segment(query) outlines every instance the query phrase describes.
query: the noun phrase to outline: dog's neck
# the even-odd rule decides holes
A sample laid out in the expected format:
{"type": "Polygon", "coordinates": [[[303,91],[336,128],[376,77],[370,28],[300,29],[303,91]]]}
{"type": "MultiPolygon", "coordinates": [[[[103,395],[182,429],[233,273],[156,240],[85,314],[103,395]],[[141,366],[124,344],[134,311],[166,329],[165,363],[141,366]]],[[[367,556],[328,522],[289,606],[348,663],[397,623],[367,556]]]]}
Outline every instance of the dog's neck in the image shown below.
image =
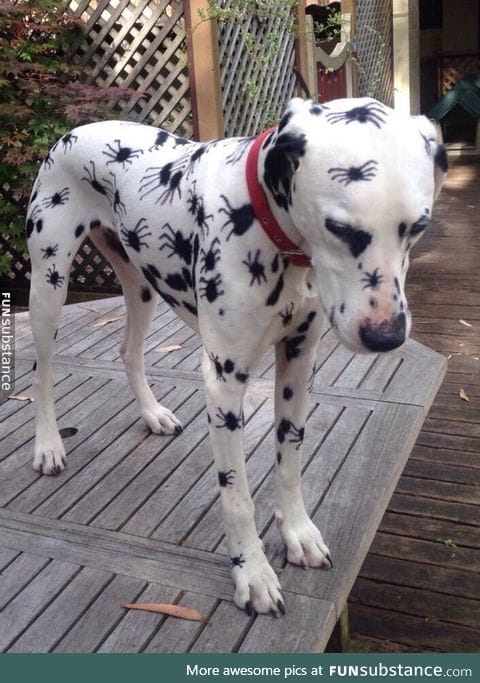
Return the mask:
{"type": "Polygon", "coordinates": [[[274,128],[262,132],[253,142],[249,150],[246,169],[247,183],[251,202],[255,213],[266,234],[284,256],[291,259],[293,264],[305,267],[310,267],[308,247],[295,226],[288,212],[278,205],[265,183],[263,173],[266,151],[263,144],[270,134],[274,133],[274,128]]]}

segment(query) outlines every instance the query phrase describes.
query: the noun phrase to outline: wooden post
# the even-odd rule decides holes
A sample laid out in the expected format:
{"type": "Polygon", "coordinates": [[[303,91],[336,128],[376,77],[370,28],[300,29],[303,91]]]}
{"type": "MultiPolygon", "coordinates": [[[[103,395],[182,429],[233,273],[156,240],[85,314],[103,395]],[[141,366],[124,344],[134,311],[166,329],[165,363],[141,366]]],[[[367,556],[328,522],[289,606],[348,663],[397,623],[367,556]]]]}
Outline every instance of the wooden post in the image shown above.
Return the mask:
{"type": "Polygon", "coordinates": [[[326,649],[327,652],[346,652],[350,651],[350,632],[349,627],[348,604],[345,605],[335,626],[326,649]]]}
{"type": "MultiPolygon", "coordinates": [[[[355,45],[356,37],[356,0],[341,0],[341,10],[342,18],[348,18],[349,24],[349,38],[355,45]]],[[[356,97],[358,94],[358,72],[356,63],[353,59],[349,58],[346,63],[347,97],[356,97]]]]}
{"type": "MultiPolygon", "coordinates": [[[[294,10],[295,14],[295,21],[297,34],[295,41],[295,66],[296,68],[303,78],[306,84],[309,84],[310,78],[308,68],[307,41],[308,37],[306,34],[305,7],[305,0],[299,0],[296,5],[294,10]]],[[[304,97],[307,95],[305,93],[301,88],[297,87],[297,93],[304,97]]]]}
{"type": "Polygon", "coordinates": [[[190,90],[192,107],[194,138],[201,141],[224,137],[224,130],[218,49],[217,22],[212,19],[201,21],[198,11],[208,9],[208,0],[184,0],[184,11],[187,35],[187,55],[189,70],[190,90]]]}

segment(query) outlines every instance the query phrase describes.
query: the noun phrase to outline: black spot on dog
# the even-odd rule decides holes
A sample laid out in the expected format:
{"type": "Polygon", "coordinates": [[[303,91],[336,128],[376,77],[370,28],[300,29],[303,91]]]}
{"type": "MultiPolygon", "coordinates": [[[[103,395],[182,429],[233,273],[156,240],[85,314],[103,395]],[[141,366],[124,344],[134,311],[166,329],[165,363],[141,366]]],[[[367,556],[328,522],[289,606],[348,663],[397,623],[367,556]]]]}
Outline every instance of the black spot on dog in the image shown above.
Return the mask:
{"type": "Polygon", "coordinates": [[[302,350],[299,345],[305,340],[305,335],[298,335],[293,337],[285,337],[283,340],[285,351],[286,360],[290,361],[296,358],[301,354],[302,350]]]}
{"type": "Polygon", "coordinates": [[[445,147],[443,145],[439,145],[437,150],[435,154],[434,161],[437,166],[445,173],[448,171],[448,159],[445,147]]]}
{"type": "Polygon", "coordinates": [[[77,238],[81,236],[85,229],[85,226],[82,224],[80,224],[76,227],[75,232],[75,237],[77,238]]]}
{"type": "Polygon", "coordinates": [[[193,305],[186,301],[182,301],[182,303],[185,309],[195,316],[198,316],[198,312],[197,307],[193,305]]]}
{"type": "Polygon", "coordinates": [[[224,371],[228,374],[232,373],[234,370],[234,363],[232,360],[228,359],[226,359],[224,365],[224,371]]]}
{"type": "Polygon", "coordinates": [[[333,219],[327,218],[325,222],[325,226],[327,230],[339,239],[347,244],[351,253],[355,258],[362,254],[371,242],[372,238],[371,234],[360,229],[354,228],[351,225],[340,222],[333,219]]]}
{"type": "Polygon", "coordinates": [[[97,219],[95,219],[90,222],[90,228],[92,229],[96,229],[101,227],[101,221],[97,219]]]}
{"type": "Polygon", "coordinates": [[[401,222],[398,227],[398,233],[400,238],[404,238],[403,237],[405,234],[407,227],[407,226],[405,222],[401,222]]]}
{"type": "Polygon", "coordinates": [[[279,134],[274,144],[268,152],[265,159],[265,167],[264,180],[266,185],[271,192],[277,205],[287,210],[291,201],[292,182],[294,174],[298,167],[300,158],[305,155],[306,143],[306,136],[302,133],[285,132],[279,134]]]}
{"type": "Polygon", "coordinates": [[[109,248],[123,259],[127,264],[130,260],[129,257],[119,238],[114,230],[110,228],[106,228],[103,233],[105,240],[109,248]]]}
{"type": "Polygon", "coordinates": [[[289,400],[293,397],[294,393],[290,386],[285,386],[283,390],[283,396],[284,400],[289,400]]]}
{"type": "Polygon", "coordinates": [[[235,375],[235,378],[241,383],[245,383],[248,379],[249,376],[248,373],[237,372],[235,375]]]}
{"type": "Polygon", "coordinates": [[[279,298],[284,286],[284,278],[282,273],[279,278],[274,288],[270,294],[267,298],[266,303],[267,306],[273,306],[278,302],[279,298]]]}
{"type": "Polygon", "coordinates": [[[142,287],[141,290],[141,300],[144,302],[148,302],[150,301],[152,297],[151,290],[147,287],[142,287]]]}
{"type": "Polygon", "coordinates": [[[280,451],[278,451],[276,457],[278,465],[279,464],[280,464],[282,459],[282,455],[280,451]]]}

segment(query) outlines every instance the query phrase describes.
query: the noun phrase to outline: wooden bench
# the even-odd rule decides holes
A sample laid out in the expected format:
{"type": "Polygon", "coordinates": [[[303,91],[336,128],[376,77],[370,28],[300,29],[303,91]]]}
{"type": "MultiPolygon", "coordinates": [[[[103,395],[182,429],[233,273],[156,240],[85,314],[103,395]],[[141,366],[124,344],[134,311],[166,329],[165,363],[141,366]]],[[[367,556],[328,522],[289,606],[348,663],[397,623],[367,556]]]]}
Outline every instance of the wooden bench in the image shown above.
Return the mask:
{"type": "MultiPolygon", "coordinates": [[[[200,341],[163,303],[159,306],[146,347],[146,362],[155,393],[184,421],[185,431],[177,438],[148,435],[136,412],[118,353],[125,313],[120,298],[65,307],[57,345],[55,393],[60,427],[79,430],[66,440],[69,467],[58,477],[41,477],[32,470],[33,408],[28,401],[8,400],[0,408],[0,418],[5,426],[0,444],[0,609],[0,651],[161,651],[224,652],[323,651],[344,610],[347,598],[446,369],[446,359],[412,340],[388,356],[356,356],[339,345],[331,331],[326,334],[319,355],[306,434],[303,484],[307,508],[322,531],[332,553],[334,570],[304,570],[287,565],[273,518],[273,357],[264,358],[246,396],[246,436],[247,468],[256,507],[257,524],[266,545],[267,554],[280,575],[288,614],[283,618],[249,617],[231,603],[232,585],[223,535],[217,484],[211,458],[200,370],[200,341]],[[206,620],[191,622],[121,608],[124,603],[136,601],[175,602],[200,609],[206,620]]],[[[31,368],[34,356],[27,314],[17,314],[16,395],[31,396],[31,368]]]]}

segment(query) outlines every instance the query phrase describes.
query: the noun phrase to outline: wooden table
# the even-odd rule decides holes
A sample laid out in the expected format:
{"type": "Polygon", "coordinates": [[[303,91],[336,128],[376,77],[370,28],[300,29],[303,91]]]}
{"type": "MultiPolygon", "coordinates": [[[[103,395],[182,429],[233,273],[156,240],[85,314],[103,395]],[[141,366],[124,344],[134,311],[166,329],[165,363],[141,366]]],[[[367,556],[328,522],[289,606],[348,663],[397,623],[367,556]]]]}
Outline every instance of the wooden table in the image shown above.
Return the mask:
{"type": "MultiPolygon", "coordinates": [[[[149,434],[137,413],[118,352],[125,316],[121,298],[65,306],[57,342],[55,395],[59,427],[79,430],[65,440],[69,465],[59,477],[43,477],[32,471],[33,408],[29,401],[7,400],[0,408],[2,427],[0,446],[0,608],[0,651],[204,652],[323,651],[334,628],[445,371],[446,358],[413,341],[389,355],[355,355],[339,345],[332,331],[326,333],[319,354],[304,448],[303,485],[306,504],[332,552],[334,570],[304,570],[285,564],[284,550],[275,527],[273,515],[273,355],[264,358],[250,384],[245,401],[247,470],[256,508],[256,519],[268,556],[279,573],[286,601],[286,617],[249,617],[233,605],[229,563],[224,540],[217,483],[209,444],[200,366],[200,341],[164,303],[160,303],[146,346],[147,373],[157,398],[175,411],[186,427],[177,438],[149,434]],[[121,605],[136,601],[175,602],[200,609],[205,618],[201,624],[138,611],[126,611],[121,605]]],[[[34,353],[26,312],[16,315],[16,396],[31,397],[31,369],[34,353]]]]}

